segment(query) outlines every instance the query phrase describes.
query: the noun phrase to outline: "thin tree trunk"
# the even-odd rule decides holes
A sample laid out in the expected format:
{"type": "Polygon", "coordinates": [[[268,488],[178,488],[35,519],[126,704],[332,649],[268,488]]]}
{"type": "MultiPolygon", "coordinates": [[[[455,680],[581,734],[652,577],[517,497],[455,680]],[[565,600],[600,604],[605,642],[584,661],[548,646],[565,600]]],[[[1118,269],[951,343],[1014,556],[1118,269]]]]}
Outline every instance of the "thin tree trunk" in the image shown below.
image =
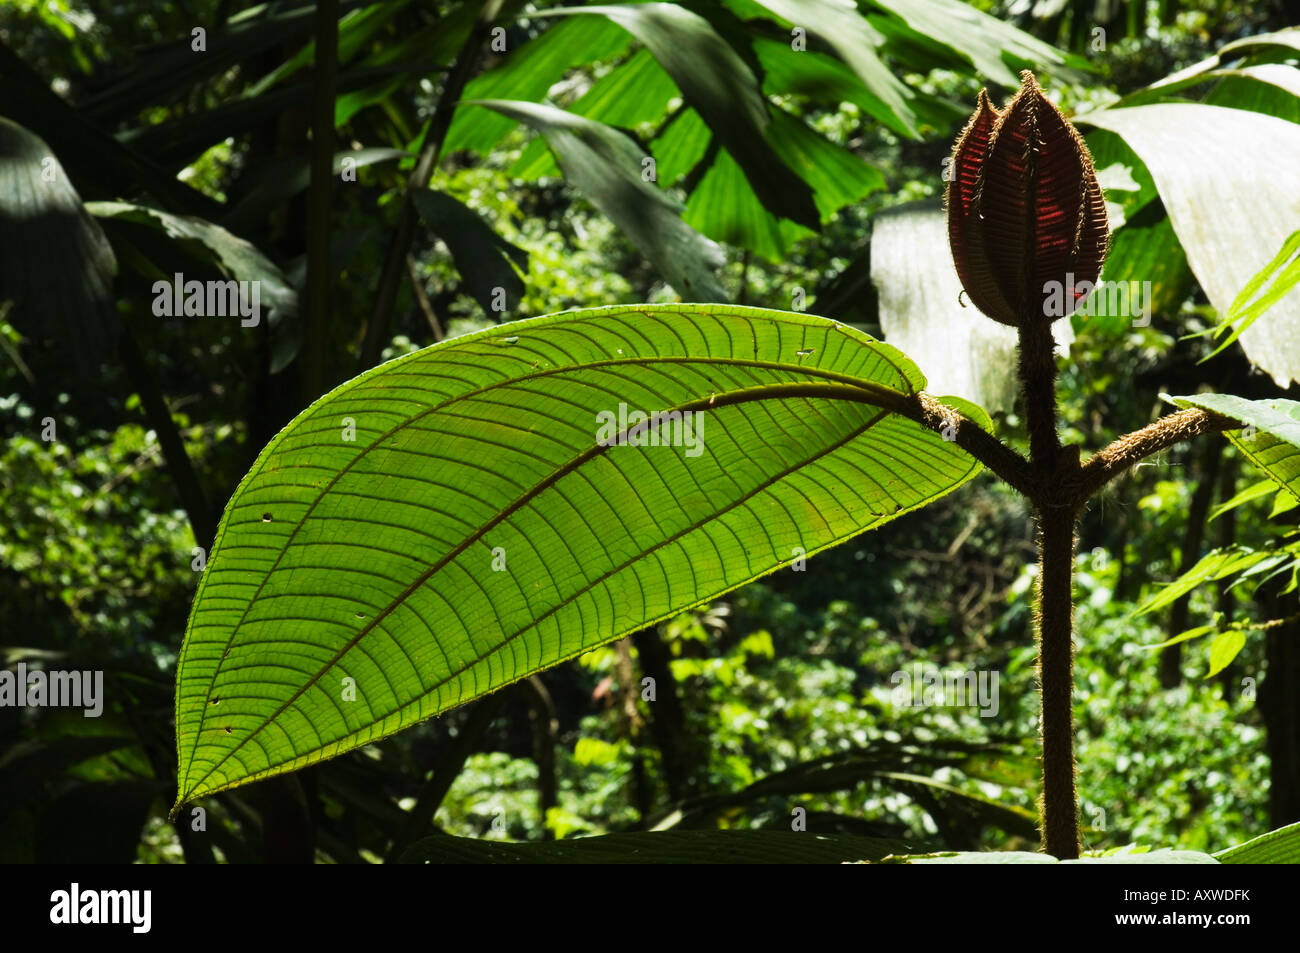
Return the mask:
{"type": "Polygon", "coordinates": [[[209,553],[214,541],[217,522],[210,509],[169,409],[152,373],[140,351],[130,327],[123,325],[118,344],[119,356],[130,380],[138,395],[150,426],[157,436],[168,472],[190,523],[197,544],[209,553]]]}
{"type": "MultiPolygon", "coordinates": [[[[1181,575],[1198,561],[1204,536],[1205,520],[1217,489],[1219,468],[1225,442],[1221,435],[1215,434],[1206,438],[1200,464],[1199,478],[1188,508],[1187,518],[1177,572],[1181,575]]],[[[1182,683],[1182,643],[1176,643],[1165,648],[1160,654],[1160,683],[1166,690],[1182,683]]],[[[1183,595],[1172,604],[1168,621],[1167,638],[1171,639],[1188,629],[1190,595],[1183,595]]]]}
{"type": "MultiPolygon", "coordinates": [[[[1216,607],[1223,624],[1232,623],[1235,612],[1235,596],[1231,589],[1231,578],[1217,582],[1217,603],[1216,607]]],[[[1231,545],[1235,539],[1236,529],[1236,509],[1224,513],[1217,521],[1216,547],[1221,548],[1231,545]]],[[[1234,457],[1224,457],[1219,498],[1221,503],[1229,500],[1236,494],[1236,462],[1234,457]]],[[[1219,675],[1224,701],[1232,702],[1237,690],[1237,667],[1235,661],[1226,666],[1219,675]]]]}
{"type": "Polygon", "coordinates": [[[312,790],[308,793],[311,768],[296,773],[276,776],[259,783],[259,802],[262,836],[262,861],[267,864],[312,864],[315,859],[315,823],[309,806],[315,799],[315,784],[310,784],[312,790]]]}
{"type": "Polygon", "coordinates": [[[634,829],[642,828],[653,809],[653,799],[645,766],[646,756],[642,748],[644,722],[637,705],[638,685],[631,656],[630,639],[624,638],[615,643],[616,657],[616,670],[619,684],[624,727],[631,751],[632,769],[630,773],[631,789],[631,800],[637,809],[638,821],[634,829]]]}
{"type": "Polygon", "coordinates": [[[498,691],[467,706],[467,716],[462,722],[458,733],[444,756],[436,765],[417,797],[403,829],[390,847],[385,862],[394,862],[404,848],[427,832],[439,807],[457,776],[498,713],[508,693],[498,691]]]}
{"type": "Polygon", "coordinates": [[[538,804],[543,841],[554,840],[554,832],[547,824],[548,811],[558,805],[558,792],[555,761],[556,729],[555,709],[549,692],[539,676],[534,675],[520,683],[529,706],[529,718],[533,741],[534,760],[538,769],[538,804]]]}
{"type": "Polygon", "coordinates": [[[1300,620],[1297,616],[1297,599],[1294,593],[1284,596],[1278,594],[1279,582],[1267,583],[1267,591],[1260,600],[1269,618],[1288,620],[1266,631],[1266,671],[1259,690],[1259,706],[1265,722],[1270,765],[1269,801],[1270,827],[1276,829],[1300,820],[1300,620]]]}
{"type": "Polygon", "coordinates": [[[302,353],[302,405],[306,406],[327,390],[326,359],[332,299],[331,236],[330,224],[333,187],[333,158],[335,147],[335,93],[338,47],[338,0],[318,0],[315,15],[315,59],[313,78],[311,173],[308,197],[307,264],[302,353]]]}
{"type": "Polygon", "coordinates": [[[370,317],[365,329],[359,362],[362,371],[376,364],[388,337],[390,319],[408,253],[415,235],[417,219],[413,198],[416,191],[427,187],[440,159],[443,145],[465,87],[481,57],[482,48],[502,7],[502,0],[487,0],[444,81],[419,157],[407,183],[394,231],[386,251],[370,317]]]}
{"type": "Polygon", "coordinates": [[[677,685],[671,671],[669,653],[654,628],[645,628],[632,636],[644,674],[654,679],[655,700],[652,704],[651,730],[661,754],[664,777],[672,801],[681,801],[691,789],[692,747],[687,736],[684,712],[677,691],[677,685]]]}

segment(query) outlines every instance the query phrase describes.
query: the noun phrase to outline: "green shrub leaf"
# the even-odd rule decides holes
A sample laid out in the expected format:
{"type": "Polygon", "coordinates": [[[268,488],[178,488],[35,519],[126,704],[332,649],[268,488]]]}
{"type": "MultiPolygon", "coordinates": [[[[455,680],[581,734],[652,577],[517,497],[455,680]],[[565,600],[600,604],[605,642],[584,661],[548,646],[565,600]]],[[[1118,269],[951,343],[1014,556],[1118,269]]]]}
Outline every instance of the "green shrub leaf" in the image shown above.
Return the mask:
{"type": "MultiPolygon", "coordinates": [[[[955,444],[911,420],[925,379],[897,349],[825,318],[731,306],[668,305],[595,309],[523,321],[445,342],[373,369],[318,400],[268,444],[229,502],[195,600],[178,668],[176,707],[180,802],[320,761],[381,738],[665,618],[929,503],[973,477],[981,466],[955,444]],[[683,412],[637,432],[636,412],[683,412]]],[[[982,427],[989,421],[978,407],[952,402],[982,427]]]]}
{"type": "Polygon", "coordinates": [[[692,830],[612,834],[550,842],[512,843],[448,836],[431,836],[415,843],[401,856],[400,863],[481,864],[673,864],[839,863],[878,860],[888,855],[915,849],[902,840],[844,835],[818,835],[807,832],[753,830],[692,830]]]}
{"type": "Polygon", "coordinates": [[[890,858],[890,862],[917,864],[1066,864],[1104,865],[1117,864],[1215,864],[1220,862],[1211,855],[1196,851],[1160,848],[1152,850],[1139,849],[1096,856],[1088,856],[1070,860],[1060,860],[1044,854],[1020,851],[954,852],[915,856],[890,858]]]}
{"type": "MultiPolygon", "coordinates": [[[[1300,149],[1300,124],[1243,109],[1179,102],[1095,110],[1079,120],[1118,133],[1148,169],[1191,270],[1220,317],[1229,318],[1238,295],[1278,253],[1295,229],[1294,197],[1300,190],[1300,166],[1291,159],[1300,149]],[[1228,192],[1241,199],[1226,205],[1221,198],[1228,192]]],[[[1300,375],[1300,294],[1275,299],[1239,337],[1247,357],[1269,373],[1283,389],[1300,375]]],[[[1145,280],[1171,276],[1142,275],[1145,280]]]]}
{"type": "Polygon", "coordinates": [[[1300,495],[1300,402],[1281,398],[1256,400],[1221,394],[1200,394],[1194,396],[1166,398],[1179,407],[1197,407],[1241,421],[1244,428],[1228,432],[1229,439],[1256,466],[1293,495],[1300,495]]]}
{"type": "Polygon", "coordinates": [[[668,193],[642,176],[648,158],[630,138],[609,126],[542,104],[486,100],[474,103],[526,123],[544,136],[570,183],[615,223],[681,297],[694,301],[721,302],[728,298],[714,271],[724,264],[722,249],[682,221],[680,204],[668,193]]]}
{"type": "Polygon", "coordinates": [[[1243,843],[1216,853],[1215,858],[1224,864],[1293,864],[1300,863],[1300,823],[1294,823],[1243,843]]]}

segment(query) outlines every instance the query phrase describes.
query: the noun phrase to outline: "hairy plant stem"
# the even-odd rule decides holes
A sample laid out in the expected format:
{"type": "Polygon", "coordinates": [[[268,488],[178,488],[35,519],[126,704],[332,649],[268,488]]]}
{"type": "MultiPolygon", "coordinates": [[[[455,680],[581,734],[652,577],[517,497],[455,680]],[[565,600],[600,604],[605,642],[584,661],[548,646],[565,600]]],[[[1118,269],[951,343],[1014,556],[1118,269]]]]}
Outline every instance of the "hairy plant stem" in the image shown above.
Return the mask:
{"type": "Polygon", "coordinates": [[[1037,523],[1038,577],[1035,612],[1041,706],[1040,728],[1043,784],[1039,817],[1043,851],[1062,859],[1076,859],[1080,852],[1073,747],[1073,681],[1072,588],[1076,522],[1090,496],[1145,457],[1196,436],[1241,426],[1239,422],[1198,409],[1182,410],[1117,440],[1081,464],[1078,446],[1061,447],[1057,426],[1055,349],[1049,324],[1028,314],[1019,333],[1018,375],[1030,446],[1029,460],[966,417],[927,394],[900,395],[881,388],[828,382],[788,383],[708,398],[707,405],[746,402],[780,392],[858,401],[898,413],[955,442],[1029,500],[1037,523]]]}
{"type": "Polygon", "coordinates": [[[1076,522],[1087,500],[1108,481],[1148,456],[1192,437],[1240,425],[1232,420],[1196,409],[1180,411],[1121,438],[1080,465],[1078,446],[1061,447],[1057,427],[1055,352],[1049,323],[1027,313],[1020,328],[1018,374],[1030,446],[1027,472],[979,446],[980,460],[998,462],[1000,476],[1007,470],[1026,484],[1022,491],[1030,500],[1037,525],[1038,579],[1036,609],[1043,787],[1039,805],[1043,851],[1060,859],[1078,858],[1079,842],[1073,742],[1073,681],[1072,588],[1076,522]]]}
{"type": "Polygon", "coordinates": [[[1044,851],[1063,860],[1078,858],[1079,848],[1073,748],[1073,711],[1072,578],[1077,501],[1071,498],[1070,487],[1078,485],[1078,450],[1062,451],[1057,430],[1055,352],[1049,323],[1027,314],[1020,329],[1018,372],[1030,445],[1030,466],[1034,488],[1031,498],[1038,529],[1039,568],[1036,606],[1043,788],[1040,803],[1040,826],[1044,851]]]}
{"type": "Polygon", "coordinates": [[[1077,491],[1081,500],[1089,498],[1108,482],[1148,456],[1200,435],[1238,428],[1242,426],[1238,421],[1196,408],[1190,408],[1170,414],[1139,430],[1119,438],[1087,460],[1081,471],[1081,483],[1077,491]]]}
{"type": "Polygon", "coordinates": [[[1038,677],[1041,696],[1040,733],[1042,748],[1042,793],[1039,805],[1043,851],[1062,860],[1078,858],[1079,848],[1073,743],[1073,707],[1072,581],[1074,548],[1075,511],[1070,506],[1036,506],[1039,579],[1037,595],[1038,677]]]}
{"type": "Polygon", "coordinates": [[[1058,433],[1055,389],[1056,373],[1054,345],[1050,327],[1040,318],[1028,319],[1019,331],[1018,364],[1017,369],[1030,445],[1030,459],[1032,467],[1040,478],[1050,475],[1055,466],[1060,447],[1058,433]]]}
{"type": "Polygon", "coordinates": [[[1030,321],[1020,330],[1018,373],[1030,443],[1029,460],[963,416],[926,394],[891,400],[874,394],[864,399],[904,415],[934,431],[945,434],[1030,501],[1037,526],[1038,574],[1035,614],[1037,630],[1043,789],[1039,804],[1043,851],[1061,859],[1078,858],[1079,846],[1073,739],[1073,685],[1072,588],[1076,522],[1088,499],[1110,481],[1150,455],[1197,436],[1242,426],[1238,421],[1197,409],[1181,410],[1122,437],[1081,464],[1078,446],[1061,447],[1057,430],[1055,347],[1048,326],[1030,321]]]}

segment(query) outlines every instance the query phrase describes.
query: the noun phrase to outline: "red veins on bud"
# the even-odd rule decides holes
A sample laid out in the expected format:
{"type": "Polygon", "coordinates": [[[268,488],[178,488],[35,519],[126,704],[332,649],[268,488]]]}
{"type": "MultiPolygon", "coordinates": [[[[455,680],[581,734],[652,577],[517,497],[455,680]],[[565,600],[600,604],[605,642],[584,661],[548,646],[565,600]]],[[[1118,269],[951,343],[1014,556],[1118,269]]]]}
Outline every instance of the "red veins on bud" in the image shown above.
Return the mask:
{"type": "Polygon", "coordinates": [[[1011,327],[1035,320],[1050,322],[1063,315],[1045,310],[1047,300],[1060,301],[1063,288],[1074,293],[1066,302],[1064,313],[1069,314],[1099,277],[1109,241],[1105,204],[1086,145],[1074,127],[1045,96],[1030,71],[1024,71],[1020,90],[1003,110],[995,109],[981,90],[976,111],[955,144],[947,196],[950,245],[958,275],[971,301],[986,315],[1011,327]]]}

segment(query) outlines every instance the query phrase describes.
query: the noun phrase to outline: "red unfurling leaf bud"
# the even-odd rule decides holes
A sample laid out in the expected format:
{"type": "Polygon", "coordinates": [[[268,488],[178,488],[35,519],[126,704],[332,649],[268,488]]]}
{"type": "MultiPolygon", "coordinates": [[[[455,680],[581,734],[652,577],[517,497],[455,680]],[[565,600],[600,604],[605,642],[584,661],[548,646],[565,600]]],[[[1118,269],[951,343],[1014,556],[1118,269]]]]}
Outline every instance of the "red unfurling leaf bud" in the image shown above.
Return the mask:
{"type": "Polygon", "coordinates": [[[971,301],[987,316],[1008,325],[1020,327],[1025,321],[1052,321],[1071,312],[1096,283],[1110,241],[1105,205],[1087,147],[1078,132],[1043,93],[1030,71],[1023,71],[1021,89],[1002,111],[995,109],[981,90],[977,109],[955,144],[948,198],[949,237],[956,270],[971,301]],[[1046,306],[1048,301],[1061,302],[1064,294],[1064,308],[1046,306]]]}

